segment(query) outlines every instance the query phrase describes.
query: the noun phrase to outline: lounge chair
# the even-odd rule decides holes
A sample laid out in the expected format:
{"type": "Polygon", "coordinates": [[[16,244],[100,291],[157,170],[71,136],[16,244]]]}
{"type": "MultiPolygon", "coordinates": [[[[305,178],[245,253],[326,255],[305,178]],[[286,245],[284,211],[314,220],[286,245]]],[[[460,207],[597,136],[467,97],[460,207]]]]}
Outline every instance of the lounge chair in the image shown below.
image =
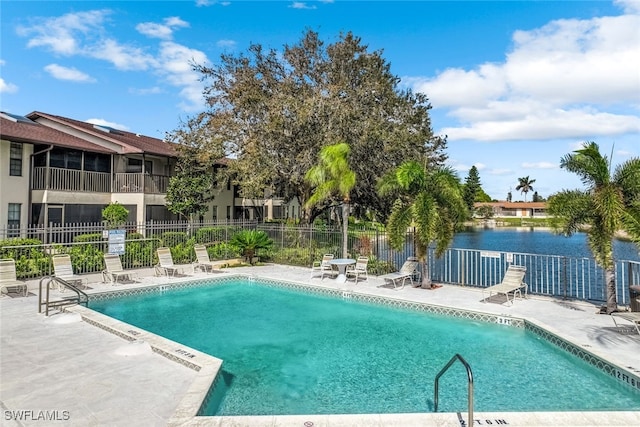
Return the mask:
{"type": "Polygon", "coordinates": [[[322,260],[313,262],[311,270],[311,277],[313,277],[315,272],[320,272],[321,279],[323,279],[324,275],[334,276],[336,273],[336,271],[330,263],[334,258],[334,254],[324,254],[322,260]]]}
{"type": "Polygon", "coordinates": [[[174,277],[180,271],[182,267],[174,265],[171,253],[169,248],[165,247],[161,247],[157,249],[158,260],[159,258],[159,263],[154,267],[156,275],[164,275],[168,277],[174,277]]]}
{"type": "Polygon", "coordinates": [[[18,281],[16,274],[15,260],[11,258],[4,259],[0,259],[0,293],[18,292],[22,292],[24,296],[27,296],[28,290],[26,283],[22,281],[18,281]]]}
{"type": "Polygon", "coordinates": [[[117,283],[120,278],[123,277],[127,278],[130,281],[135,281],[136,276],[136,272],[126,271],[123,269],[120,257],[118,254],[104,254],[104,258],[105,270],[102,271],[103,282],[107,282],[107,280],[112,284],[117,283]]]}
{"type": "Polygon", "coordinates": [[[512,304],[517,294],[522,298],[522,289],[525,289],[525,298],[527,294],[527,284],[523,281],[526,271],[526,267],[512,264],[507,269],[501,283],[488,287],[483,289],[483,299],[485,290],[489,292],[489,297],[483,301],[486,302],[490,298],[492,294],[502,294],[506,296],[508,302],[512,304]],[[509,300],[509,294],[513,294],[512,300],[509,300]]]}
{"type": "Polygon", "coordinates": [[[203,245],[195,245],[194,248],[196,255],[197,260],[193,262],[193,270],[195,271],[196,268],[200,268],[206,271],[212,271],[220,266],[220,262],[215,262],[210,260],[209,255],[205,246],[203,245]]]}
{"type": "Polygon", "coordinates": [[[621,312],[617,312],[611,313],[612,318],[617,328],[618,324],[616,321],[616,317],[621,318],[630,322],[634,325],[639,335],[640,335],[640,285],[633,285],[629,287],[630,291],[630,302],[629,307],[630,311],[621,312]]]}
{"type": "Polygon", "coordinates": [[[413,283],[413,277],[416,273],[416,269],[419,262],[415,258],[411,257],[412,258],[407,259],[399,271],[378,276],[386,282],[391,282],[395,289],[400,289],[404,288],[406,280],[409,279],[412,285],[413,283]],[[401,281],[402,285],[398,288],[398,282],[401,281]]]}
{"type": "Polygon", "coordinates": [[[350,268],[347,268],[346,273],[347,278],[351,277],[355,277],[355,285],[358,281],[358,278],[363,274],[367,280],[368,278],[367,265],[370,258],[362,256],[357,258],[355,265],[350,268]]]}
{"type": "MultiPolygon", "coordinates": [[[[87,288],[87,279],[75,274],[72,265],[70,255],[66,254],[57,254],[52,257],[54,269],[54,276],[63,280],[73,285],[87,288]]],[[[63,291],[67,288],[58,282],[59,291],[63,291]]]]}

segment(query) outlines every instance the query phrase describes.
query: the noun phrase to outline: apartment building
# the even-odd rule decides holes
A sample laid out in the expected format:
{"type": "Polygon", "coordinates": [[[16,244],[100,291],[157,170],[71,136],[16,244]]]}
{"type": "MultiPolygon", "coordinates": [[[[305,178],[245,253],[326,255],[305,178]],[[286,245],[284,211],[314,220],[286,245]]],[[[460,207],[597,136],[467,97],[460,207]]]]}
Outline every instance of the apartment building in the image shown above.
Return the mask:
{"type": "MultiPolygon", "coordinates": [[[[118,202],[129,210],[129,221],[138,222],[178,220],[166,207],[166,191],[177,160],[177,154],[174,144],[152,137],[36,111],[24,116],[0,112],[0,229],[5,225],[16,230],[32,225],[100,222],[102,209],[111,202],[118,202]]],[[[216,177],[218,171],[226,166],[229,159],[221,159],[211,172],[216,188],[207,213],[201,220],[298,218],[300,214],[300,205],[275,197],[267,197],[257,200],[240,198],[238,188],[229,181],[220,182],[216,177]]]]}
{"type": "MultiPolygon", "coordinates": [[[[102,209],[111,202],[117,202],[129,209],[129,220],[139,222],[177,219],[166,207],[166,191],[177,160],[177,154],[173,144],[159,139],[40,112],[22,116],[1,112],[0,120],[0,223],[16,229],[29,225],[48,224],[69,224],[83,222],[100,222],[102,209]]],[[[237,190],[229,183],[221,183],[210,206],[208,219],[226,218],[233,219],[239,214],[235,205],[237,190]]]]}
{"type": "Polygon", "coordinates": [[[476,209],[483,206],[488,206],[492,208],[495,217],[506,217],[529,218],[547,218],[547,202],[511,202],[501,201],[499,202],[477,202],[473,204],[476,209]]]}

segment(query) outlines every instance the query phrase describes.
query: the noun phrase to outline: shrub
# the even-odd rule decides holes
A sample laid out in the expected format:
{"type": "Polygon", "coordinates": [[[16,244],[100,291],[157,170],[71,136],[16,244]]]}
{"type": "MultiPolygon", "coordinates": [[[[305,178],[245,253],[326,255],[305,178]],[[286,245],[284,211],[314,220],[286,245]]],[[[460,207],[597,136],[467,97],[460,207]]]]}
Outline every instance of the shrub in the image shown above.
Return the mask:
{"type": "Polygon", "coordinates": [[[51,263],[50,259],[44,251],[41,241],[36,239],[18,238],[0,240],[0,258],[11,258],[15,260],[16,266],[16,274],[18,279],[42,276],[50,274],[51,268],[51,263]]]}
{"type": "Polygon", "coordinates": [[[160,239],[162,246],[169,247],[171,248],[183,243],[187,242],[188,238],[187,233],[183,232],[166,232],[162,234],[160,239]]]}
{"type": "Polygon", "coordinates": [[[201,228],[196,231],[195,236],[196,243],[202,244],[209,243],[218,242],[227,240],[228,236],[232,234],[232,230],[228,227],[224,226],[218,227],[205,227],[201,228]]]}
{"type": "Polygon", "coordinates": [[[223,242],[211,246],[207,248],[207,251],[211,260],[221,260],[225,259],[236,258],[242,255],[241,250],[237,247],[228,243],[223,242]]]}
{"type": "Polygon", "coordinates": [[[253,259],[256,254],[256,251],[260,250],[269,249],[273,246],[273,241],[264,231],[252,230],[241,230],[232,237],[230,244],[236,246],[240,249],[243,256],[251,263],[253,263],[253,259]]]}
{"type": "Polygon", "coordinates": [[[102,217],[106,227],[110,229],[116,229],[123,225],[127,220],[129,212],[125,207],[116,202],[113,203],[111,203],[102,210],[102,217]]]}
{"type": "Polygon", "coordinates": [[[99,242],[103,241],[102,233],[91,233],[89,234],[82,234],[74,237],[73,241],[78,243],[89,242],[99,242]]]}

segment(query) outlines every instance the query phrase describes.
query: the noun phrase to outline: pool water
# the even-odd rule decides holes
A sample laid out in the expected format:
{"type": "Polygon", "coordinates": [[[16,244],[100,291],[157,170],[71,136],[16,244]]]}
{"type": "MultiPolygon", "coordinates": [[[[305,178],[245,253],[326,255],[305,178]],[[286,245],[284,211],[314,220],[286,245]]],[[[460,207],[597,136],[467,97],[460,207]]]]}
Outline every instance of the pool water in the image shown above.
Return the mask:
{"type": "MultiPolygon", "coordinates": [[[[531,411],[640,410],[640,394],[580,360],[523,329],[428,314],[303,293],[288,289],[261,285],[239,279],[234,282],[91,302],[90,308],[224,360],[222,378],[202,415],[338,414],[359,413],[405,413],[433,411],[434,377],[455,353],[459,353],[469,362],[474,374],[474,406],[476,411],[531,411]]],[[[467,376],[462,364],[456,363],[440,380],[439,412],[467,411],[467,376]]]]}

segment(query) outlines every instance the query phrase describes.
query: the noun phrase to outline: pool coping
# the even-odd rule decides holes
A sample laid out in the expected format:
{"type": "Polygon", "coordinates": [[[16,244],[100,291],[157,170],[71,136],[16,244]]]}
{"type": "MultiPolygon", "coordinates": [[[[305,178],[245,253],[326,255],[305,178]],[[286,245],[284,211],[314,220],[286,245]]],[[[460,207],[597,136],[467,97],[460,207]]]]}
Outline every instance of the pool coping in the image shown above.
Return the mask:
{"type": "MultiPolygon", "coordinates": [[[[290,425],[294,426],[345,425],[457,425],[464,425],[467,415],[463,413],[360,414],[320,415],[216,416],[197,415],[209,397],[219,376],[222,360],[189,347],[81,306],[70,306],[65,311],[79,313],[84,321],[129,341],[146,341],[154,352],[197,372],[196,377],[183,397],[168,422],[167,426],[223,426],[290,425]]],[[[168,283],[146,285],[89,294],[91,300],[155,292],[161,292],[165,290],[208,285],[213,281],[222,283],[239,278],[259,281],[261,285],[292,288],[306,292],[371,303],[378,305],[396,307],[527,329],[546,340],[590,364],[621,383],[640,390],[640,377],[597,354],[582,347],[546,325],[542,325],[534,320],[503,314],[496,314],[415,301],[405,298],[374,295],[363,290],[342,290],[316,284],[303,283],[282,279],[272,279],[244,273],[232,273],[214,277],[209,276],[195,280],[191,277],[168,283]]],[[[475,424],[521,425],[525,426],[540,425],[559,426],[566,425],[637,425],[640,415],[635,411],[516,412],[474,412],[475,424]],[[575,424],[578,419],[585,420],[575,424]]]]}

